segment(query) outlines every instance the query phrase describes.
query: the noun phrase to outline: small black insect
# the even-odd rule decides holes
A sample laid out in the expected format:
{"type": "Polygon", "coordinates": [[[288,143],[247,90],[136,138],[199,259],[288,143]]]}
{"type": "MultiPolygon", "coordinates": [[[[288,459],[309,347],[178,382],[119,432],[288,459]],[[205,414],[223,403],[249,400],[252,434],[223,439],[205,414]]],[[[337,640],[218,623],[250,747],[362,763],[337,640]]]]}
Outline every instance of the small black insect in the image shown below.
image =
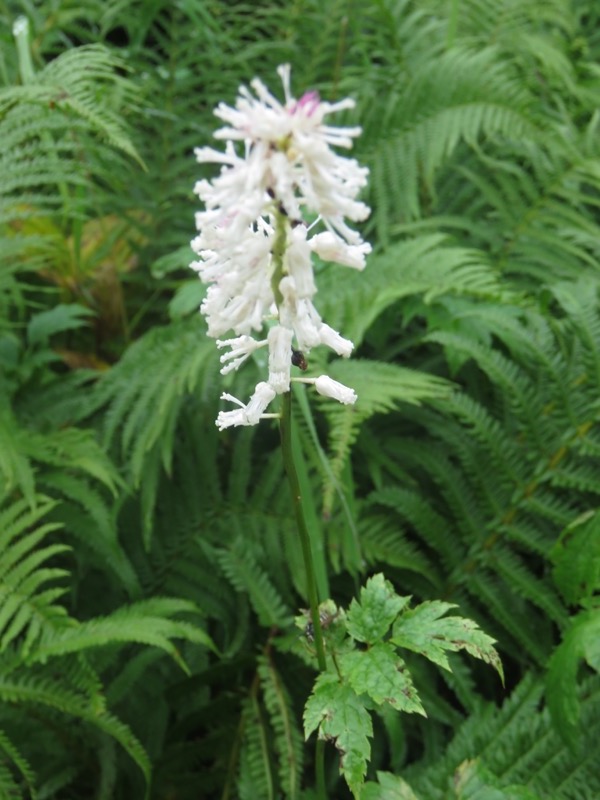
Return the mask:
{"type": "Polygon", "coordinates": [[[292,348],[291,362],[294,366],[298,367],[303,371],[307,371],[308,365],[306,359],[302,351],[296,350],[292,348]]]}
{"type": "MultiPolygon", "coordinates": [[[[321,609],[319,613],[319,619],[322,630],[326,630],[337,618],[339,612],[331,613],[331,610],[321,609]]],[[[304,634],[308,642],[314,642],[314,627],[312,621],[309,621],[305,627],[304,634]]]]}

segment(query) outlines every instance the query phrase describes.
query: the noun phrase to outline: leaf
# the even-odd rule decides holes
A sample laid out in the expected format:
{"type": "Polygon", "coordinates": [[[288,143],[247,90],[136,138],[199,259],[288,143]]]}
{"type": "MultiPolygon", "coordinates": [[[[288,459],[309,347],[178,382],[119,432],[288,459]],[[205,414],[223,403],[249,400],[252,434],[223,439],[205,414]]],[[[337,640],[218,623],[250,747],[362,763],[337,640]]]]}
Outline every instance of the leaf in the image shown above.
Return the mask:
{"type": "Polygon", "coordinates": [[[501,780],[477,760],[462,762],[457,769],[454,778],[455,797],[459,800],[539,800],[539,796],[527,786],[503,786],[501,780]]]}
{"type": "Polygon", "coordinates": [[[568,744],[574,745],[578,737],[578,725],[580,717],[580,704],[577,691],[577,675],[580,662],[583,658],[595,671],[600,672],[600,608],[594,608],[580,613],[575,617],[572,625],[550,659],[546,683],[546,697],[550,712],[557,730],[568,744]]]}
{"type": "Polygon", "coordinates": [[[553,578],[558,588],[568,603],[574,605],[591,596],[600,586],[600,512],[589,512],[580,516],[563,530],[559,539],[550,553],[554,564],[553,578]]]}
{"type": "Polygon", "coordinates": [[[419,800],[408,784],[400,777],[387,772],[377,772],[377,783],[371,782],[366,783],[361,794],[361,800],[419,800]]]}
{"type": "Polygon", "coordinates": [[[197,613],[198,609],[192,602],[181,599],[165,598],[156,597],[146,601],[140,601],[128,606],[122,606],[108,616],[95,618],[82,622],[76,626],[60,629],[44,637],[41,643],[29,657],[32,662],[44,662],[49,658],[71,653],[81,652],[93,647],[134,642],[160,648],[173,657],[183,670],[187,672],[187,667],[172,639],[182,639],[216,650],[214,643],[208,634],[198,626],[186,621],[169,618],[176,613],[197,613]]]}
{"type": "Polygon", "coordinates": [[[244,739],[240,755],[240,774],[238,784],[238,791],[240,800],[253,800],[257,798],[264,800],[275,800],[276,796],[274,778],[272,772],[270,743],[271,732],[255,693],[244,704],[242,720],[244,735],[244,739]]]}
{"type": "Polygon", "coordinates": [[[94,313],[89,309],[77,304],[59,304],[49,310],[39,313],[32,317],[28,325],[27,336],[29,345],[33,347],[46,344],[53,334],[82,327],[87,324],[87,318],[94,313]]]}
{"type": "MultiPolygon", "coordinates": [[[[4,755],[3,760],[9,760],[12,765],[17,769],[25,782],[26,782],[29,793],[35,798],[35,792],[33,788],[35,784],[35,776],[30,765],[10,739],[5,735],[4,731],[0,730],[0,750],[4,755]]],[[[10,797],[14,795],[2,795],[0,790],[0,796],[5,796],[10,797]]],[[[15,792],[14,797],[18,796],[15,792]]]]}
{"type": "Polygon", "coordinates": [[[22,671],[17,675],[0,674],[0,698],[3,703],[39,705],[56,709],[64,714],[86,721],[109,735],[118,741],[140,768],[147,783],[150,781],[151,764],[146,751],[128,727],[118,719],[105,710],[95,707],[92,701],[62,684],[55,678],[35,678],[22,671]]]}
{"type": "Polygon", "coordinates": [[[440,619],[454,604],[438,601],[427,601],[414,609],[406,611],[394,626],[391,641],[398,646],[409,649],[422,655],[447,670],[451,671],[445,650],[453,651],[466,650],[469,654],[490,664],[497,670],[503,680],[503,669],[497,652],[492,645],[495,640],[480,630],[476,623],[472,620],[456,616],[440,619]]]}
{"type": "MultiPolygon", "coordinates": [[[[198,312],[200,305],[206,294],[206,287],[198,280],[191,280],[185,282],[179,286],[169,304],[169,314],[171,319],[179,319],[198,312]]],[[[181,269],[178,264],[177,269],[181,269]]]]}
{"type": "Polygon", "coordinates": [[[396,654],[390,644],[379,642],[367,650],[356,650],[339,656],[339,665],[343,675],[358,695],[366,693],[379,705],[387,703],[399,711],[410,713],[419,713],[427,717],[405,664],[396,654]]]}
{"type": "Polygon", "coordinates": [[[259,660],[258,670],[264,695],[264,699],[275,735],[273,741],[273,746],[278,756],[279,776],[284,795],[289,800],[298,800],[301,781],[303,749],[302,738],[294,715],[289,693],[280,675],[272,661],[264,657],[259,660]]]}
{"type": "Polygon", "coordinates": [[[0,479],[5,485],[7,492],[18,486],[32,508],[36,502],[34,472],[28,460],[23,453],[23,436],[12,410],[7,406],[0,406],[0,440],[2,444],[0,448],[0,479]]]}
{"type": "Polygon", "coordinates": [[[365,586],[361,589],[360,602],[353,600],[347,614],[347,629],[351,636],[359,641],[372,643],[383,638],[402,609],[409,601],[411,597],[401,597],[396,594],[391,583],[385,579],[380,572],[368,580],[365,586]]]}
{"type": "Polygon", "coordinates": [[[324,673],[317,678],[313,691],[307,702],[304,713],[304,727],[306,740],[317,728],[319,738],[334,741],[336,747],[341,754],[340,769],[353,793],[357,793],[363,783],[370,754],[370,744],[368,738],[373,736],[372,722],[369,714],[361,701],[347,684],[341,683],[335,675],[324,673]]]}

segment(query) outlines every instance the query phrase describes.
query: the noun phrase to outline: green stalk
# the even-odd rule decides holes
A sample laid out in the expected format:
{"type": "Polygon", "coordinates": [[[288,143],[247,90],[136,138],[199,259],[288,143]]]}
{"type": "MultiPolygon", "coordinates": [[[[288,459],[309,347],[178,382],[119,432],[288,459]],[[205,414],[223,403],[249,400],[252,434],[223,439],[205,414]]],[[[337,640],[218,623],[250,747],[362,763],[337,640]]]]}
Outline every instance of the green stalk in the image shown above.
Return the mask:
{"type": "MultiPolygon", "coordinates": [[[[307,582],[307,595],[309,604],[319,671],[326,672],[326,661],[319,612],[319,604],[309,534],[303,510],[299,479],[293,457],[291,432],[292,428],[291,390],[283,395],[283,405],[280,423],[280,428],[283,460],[290,487],[298,531],[300,537],[307,582]]],[[[315,758],[317,793],[318,800],[327,800],[325,781],[324,758],[324,740],[317,739],[315,758]]]]}
{"type": "Polygon", "coordinates": [[[319,612],[319,604],[309,534],[303,511],[299,479],[293,457],[291,430],[292,421],[291,404],[291,391],[283,394],[283,405],[280,424],[281,441],[284,465],[289,482],[305,568],[307,583],[307,595],[314,632],[314,638],[318,663],[320,671],[326,671],[326,663],[319,612]]]}
{"type": "MultiPolygon", "coordinates": [[[[299,476],[293,456],[292,435],[292,395],[291,390],[282,395],[282,409],[280,421],[280,431],[283,461],[289,484],[303,557],[306,577],[306,590],[309,606],[319,670],[324,673],[327,667],[319,611],[319,600],[309,533],[302,502],[299,476]]],[[[272,252],[273,262],[273,271],[271,283],[276,305],[280,306],[283,300],[279,287],[280,282],[284,274],[284,256],[287,243],[288,223],[286,216],[277,210],[275,239],[272,252]]],[[[315,758],[317,793],[318,800],[327,800],[324,763],[324,741],[317,739],[315,758]]]]}
{"type": "Polygon", "coordinates": [[[451,49],[455,43],[458,26],[460,0],[450,0],[449,5],[449,15],[446,42],[447,49],[451,49]]]}
{"type": "MultiPolygon", "coordinates": [[[[27,16],[19,16],[12,27],[16,45],[20,77],[23,85],[31,85],[35,83],[36,77],[29,38],[29,22],[27,16]]],[[[58,181],[57,186],[59,194],[63,201],[63,216],[66,222],[69,216],[69,203],[70,199],[68,187],[65,181],[58,181]]],[[[54,150],[54,142],[50,133],[46,130],[41,130],[41,141],[48,149],[48,155],[58,166],[58,158],[54,150]]]]}

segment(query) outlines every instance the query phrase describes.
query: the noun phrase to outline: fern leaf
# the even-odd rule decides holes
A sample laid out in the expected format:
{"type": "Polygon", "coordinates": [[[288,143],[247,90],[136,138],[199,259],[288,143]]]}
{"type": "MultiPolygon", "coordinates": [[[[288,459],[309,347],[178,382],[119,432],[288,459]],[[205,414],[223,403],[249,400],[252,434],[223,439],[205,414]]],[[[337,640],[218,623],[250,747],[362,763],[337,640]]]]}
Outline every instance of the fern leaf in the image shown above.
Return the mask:
{"type": "Polygon", "coordinates": [[[254,695],[245,702],[243,714],[244,738],[240,758],[240,775],[238,781],[238,792],[241,800],[255,800],[259,798],[266,800],[276,800],[275,785],[272,773],[270,750],[269,744],[271,733],[268,729],[257,698],[254,695]]]}
{"type": "MultiPolygon", "coordinates": [[[[12,764],[25,781],[28,790],[33,800],[36,798],[35,786],[36,782],[34,773],[30,765],[17,748],[4,732],[0,729],[0,750],[4,752],[5,756],[12,764]]],[[[8,798],[16,798],[20,795],[20,790],[14,782],[8,768],[3,766],[2,772],[0,772],[0,796],[8,798]]]]}
{"type": "Polygon", "coordinates": [[[184,612],[197,613],[196,606],[188,601],[166,598],[153,598],[120,608],[108,616],[95,618],[65,629],[45,634],[37,647],[29,654],[30,662],[43,662],[49,658],[77,652],[82,652],[90,648],[119,643],[137,642],[160,648],[167,653],[187,672],[189,670],[171,639],[180,638],[214,649],[214,645],[208,635],[200,627],[181,620],[171,619],[172,615],[184,612]]]}
{"type": "Polygon", "coordinates": [[[267,572],[259,563],[246,542],[240,538],[235,541],[230,549],[218,551],[216,556],[224,572],[236,590],[247,592],[251,603],[262,625],[269,627],[275,626],[283,628],[288,627],[292,620],[291,613],[275,588],[267,572]]]}
{"type": "Polygon", "coordinates": [[[140,768],[147,782],[150,780],[150,762],[144,749],[127,726],[106,711],[99,712],[87,700],[58,682],[23,674],[19,676],[0,675],[0,697],[3,702],[48,707],[55,709],[65,714],[82,720],[89,723],[118,741],[140,768]]]}
{"type": "Polygon", "coordinates": [[[62,627],[66,622],[66,610],[55,602],[66,590],[61,588],[44,588],[48,583],[52,583],[68,574],[65,570],[43,566],[55,556],[71,549],[58,543],[40,547],[47,535],[62,526],[48,523],[28,532],[29,527],[36,524],[55,505],[40,497],[40,504],[35,511],[28,510],[25,501],[19,501],[0,513],[0,631],[1,637],[0,648],[4,649],[19,635],[25,634],[25,650],[32,646],[39,636],[49,628],[62,627]]]}
{"type": "Polygon", "coordinates": [[[275,734],[273,744],[279,763],[279,776],[281,789],[284,796],[290,800],[299,800],[303,759],[303,737],[294,715],[289,695],[280,675],[272,662],[266,656],[259,660],[258,669],[266,707],[269,713],[271,725],[275,734]]]}
{"type": "Polygon", "coordinates": [[[23,455],[21,443],[21,433],[11,412],[6,406],[0,406],[0,439],[2,443],[0,450],[0,472],[5,484],[4,491],[8,492],[18,486],[31,505],[35,503],[35,484],[33,472],[28,460],[23,455]]]}

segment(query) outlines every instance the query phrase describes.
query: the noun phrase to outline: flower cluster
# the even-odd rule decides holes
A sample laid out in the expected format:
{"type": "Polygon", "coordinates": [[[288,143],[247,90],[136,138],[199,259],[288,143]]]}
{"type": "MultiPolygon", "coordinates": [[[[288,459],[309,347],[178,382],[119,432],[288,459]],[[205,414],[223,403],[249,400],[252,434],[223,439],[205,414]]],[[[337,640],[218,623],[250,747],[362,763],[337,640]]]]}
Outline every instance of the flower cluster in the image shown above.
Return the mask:
{"type": "MultiPolygon", "coordinates": [[[[201,311],[207,319],[209,335],[217,338],[217,347],[228,349],[221,357],[223,375],[237,368],[258,348],[269,348],[269,380],[259,383],[247,405],[225,393],[222,398],[239,406],[234,410],[219,413],[217,426],[255,425],[261,419],[272,415],[264,413],[276,395],[290,390],[292,355],[324,344],[343,357],[349,357],[354,345],[323,321],[312,303],[316,290],[311,255],[362,271],[370,247],[345,221],[360,221],[367,217],[370,209],[356,197],[367,180],[368,170],[352,159],[340,156],[331,147],[349,148],[361,129],[333,127],[324,121],[329,114],[354,107],[351,99],[327,104],[312,90],[296,101],[290,93],[290,69],[287,64],[279,68],[286,100],[281,104],[257,78],[251,84],[254,93],[242,86],[234,108],[221,103],[214,113],[226,124],[213,135],[225,142],[224,153],[208,146],[194,150],[198,161],[221,164],[220,174],[212,180],[199,180],[194,189],[206,208],[195,215],[198,235],[190,245],[199,258],[190,265],[209,286],[201,311]],[[254,338],[260,334],[268,327],[266,338],[254,338]],[[233,338],[219,338],[232,330],[233,338]]],[[[356,393],[325,375],[317,378],[296,378],[314,385],[318,392],[344,403],[355,403],[356,393]]]]}

